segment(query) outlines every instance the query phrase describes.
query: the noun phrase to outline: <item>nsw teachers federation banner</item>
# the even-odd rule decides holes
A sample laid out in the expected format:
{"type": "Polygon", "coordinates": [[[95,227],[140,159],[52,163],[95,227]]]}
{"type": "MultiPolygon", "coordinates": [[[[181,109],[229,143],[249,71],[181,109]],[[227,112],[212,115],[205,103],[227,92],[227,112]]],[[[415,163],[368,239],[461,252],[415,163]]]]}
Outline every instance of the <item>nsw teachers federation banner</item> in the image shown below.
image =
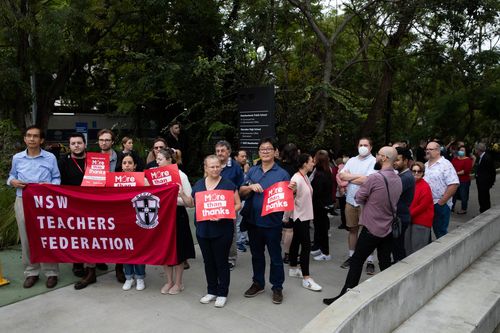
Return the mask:
{"type": "Polygon", "coordinates": [[[23,200],[26,228],[29,241],[31,262],[82,262],[95,263],[100,262],[163,265],[177,265],[176,240],[176,209],[178,189],[177,185],[141,187],[99,188],[68,186],[60,186],[44,184],[30,184],[23,191],[23,200]]]}

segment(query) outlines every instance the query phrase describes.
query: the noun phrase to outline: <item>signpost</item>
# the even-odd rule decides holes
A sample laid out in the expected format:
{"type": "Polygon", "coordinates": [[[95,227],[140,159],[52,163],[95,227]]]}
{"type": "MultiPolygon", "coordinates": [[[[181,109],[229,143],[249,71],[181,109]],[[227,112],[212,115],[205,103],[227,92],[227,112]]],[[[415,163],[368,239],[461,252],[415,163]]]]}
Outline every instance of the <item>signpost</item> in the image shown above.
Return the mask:
{"type": "Polygon", "coordinates": [[[261,87],[253,87],[241,89],[238,95],[239,121],[239,136],[240,148],[245,149],[253,153],[257,153],[259,140],[266,137],[275,137],[275,111],[274,90],[274,86],[265,86],[261,87]]]}

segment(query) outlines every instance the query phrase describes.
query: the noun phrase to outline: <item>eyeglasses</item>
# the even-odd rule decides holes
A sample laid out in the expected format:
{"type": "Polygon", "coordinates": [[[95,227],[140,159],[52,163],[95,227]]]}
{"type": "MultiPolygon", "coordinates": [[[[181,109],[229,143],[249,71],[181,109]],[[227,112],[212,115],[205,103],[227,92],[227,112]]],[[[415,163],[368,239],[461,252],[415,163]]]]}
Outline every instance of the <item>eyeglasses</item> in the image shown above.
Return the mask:
{"type": "Polygon", "coordinates": [[[413,170],[411,171],[415,174],[421,174],[424,172],[421,170],[413,170]]]}
{"type": "Polygon", "coordinates": [[[156,150],[166,149],[165,148],[164,146],[156,146],[152,148],[154,148],[156,150]]]}
{"type": "Polygon", "coordinates": [[[262,148],[258,150],[260,151],[258,152],[265,152],[263,153],[268,152],[274,151],[274,148],[262,148]]]}
{"type": "Polygon", "coordinates": [[[109,139],[100,139],[97,141],[102,142],[110,142],[113,140],[109,139]]]}
{"type": "Polygon", "coordinates": [[[441,150],[438,148],[428,148],[424,151],[430,151],[437,150],[441,150]]]}

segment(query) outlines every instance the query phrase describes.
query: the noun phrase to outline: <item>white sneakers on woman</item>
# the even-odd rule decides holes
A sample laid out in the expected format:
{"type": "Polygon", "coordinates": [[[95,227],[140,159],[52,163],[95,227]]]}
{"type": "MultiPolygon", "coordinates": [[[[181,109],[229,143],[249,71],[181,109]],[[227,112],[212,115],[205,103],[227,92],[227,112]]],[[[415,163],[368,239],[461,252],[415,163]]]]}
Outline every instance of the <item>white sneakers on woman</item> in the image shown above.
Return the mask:
{"type": "Polygon", "coordinates": [[[204,304],[208,304],[212,301],[216,300],[217,296],[216,295],[208,294],[204,296],[200,299],[200,303],[204,304]]]}
{"type": "Polygon", "coordinates": [[[218,296],[211,294],[207,294],[200,299],[200,303],[204,304],[208,304],[213,301],[215,300],[215,302],[214,306],[220,308],[224,307],[227,301],[227,297],[218,296]]]}
{"type": "Polygon", "coordinates": [[[302,272],[300,268],[290,268],[289,271],[289,276],[292,277],[299,278],[303,278],[302,272]]]}
{"type": "Polygon", "coordinates": [[[320,254],[312,258],[316,261],[327,261],[331,260],[331,255],[326,255],[320,252],[320,254]]]}
{"type": "Polygon", "coordinates": [[[310,290],[315,291],[321,291],[322,289],[322,287],[315,282],[312,278],[306,278],[308,279],[303,279],[302,284],[303,287],[310,290]]]}
{"type": "Polygon", "coordinates": [[[145,284],[144,279],[136,279],[138,280],[131,279],[127,279],[122,287],[122,289],[126,291],[130,290],[135,283],[136,283],[136,290],[141,291],[145,289],[145,284]]]}
{"type": "Polygon", "coordinates": [[[122,289],[126,291],[131,289],[135,282],[135,280],[133,279],[127,279],[123,285],[122,289]]]}
{"type": "Polygon", "coordinates": [[[218,298],[217,296],[214,306],[220,308],[224,307],[225,303],[226,305],[227,297],[223,297],[219,296],[218,298]]]}
{"type": "Polygon", "coordinates": [[[136,290],[141,291],[145,289],[145,284],[144,279],[137,279],[136,282],[136,290]]]}

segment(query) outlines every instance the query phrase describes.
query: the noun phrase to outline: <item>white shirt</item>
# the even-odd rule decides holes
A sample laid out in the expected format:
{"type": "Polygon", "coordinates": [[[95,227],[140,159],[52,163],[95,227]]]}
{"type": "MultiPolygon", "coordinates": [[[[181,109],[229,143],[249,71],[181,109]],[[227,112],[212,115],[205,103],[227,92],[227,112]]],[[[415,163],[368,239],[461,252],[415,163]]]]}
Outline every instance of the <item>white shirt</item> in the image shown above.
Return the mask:
{"type": "MultiPolygon", "coordinates": [[[[447,189],[449,185],[455,184],[459,184],[459,179],[455,169],[451,163],[446,158],[442,157],[430,166],[429,161],[425,163],[425,173],[424,180],[428,183],[431,188],[433,199],[435,205],[443,196],[447,189]]],[[[451,210],[452,204],[452,196],[447,202],[447,204],[451,210]]]]}
{"type": "MultiPolygon", "coordinates": [[[[347,171],[352,174],[357,174],[367,176],[377,171],[374,168],[376,162],[376,158],[370,154],[368,156],[364,157],[359,156],[359,155],[354,158],[350,158],[347,162],[344,167],[340,172],[342,173],[347,171]]],[[[355,207],[360,205],[355,201],[354,197],[360,186],[349,182],[346,192],[346,202],[355,207]]]]}

